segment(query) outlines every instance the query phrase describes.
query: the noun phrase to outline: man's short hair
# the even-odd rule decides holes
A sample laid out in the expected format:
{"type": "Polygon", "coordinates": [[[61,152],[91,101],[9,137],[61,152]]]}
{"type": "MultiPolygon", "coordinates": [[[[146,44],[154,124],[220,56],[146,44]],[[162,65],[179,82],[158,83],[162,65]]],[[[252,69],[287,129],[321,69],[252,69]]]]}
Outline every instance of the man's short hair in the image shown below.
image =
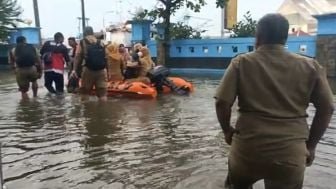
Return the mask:
{"type": "Polygon", "coordinates": [[[90,26],[88,26],[84,28],[84,32],[83,33],[84,37],[85,37],[89,35],[94,35],[94,32],[92,27],[90,26]]]}
{"type": "Polygon", "coordinates": [[[58,40],[64,39],[64,37],[62,33],[60,32],[58,32],[54,34],[54,40],[56,41],[60,41],[58,40]]]}
{"type": "Polygon", "coordinates": [[[264,16],[258,21],[257,28],[257,38],[260,44],[285,44],[288,38],[289,24],[288,20],[283,16],[280,14],[268,14],[264,16]]]}
{"type": "Polygon", "coordinates": [[[68,40],[71,41],[76,41],[75,37],[69,37],[68,40]]]}
{"type": "Polygon", "coordinates": [[[23,36],[19,36],[16,38],[16,42],[17,44],[21,43],[25,43],[26,42],[26,38],[23,36]]]}

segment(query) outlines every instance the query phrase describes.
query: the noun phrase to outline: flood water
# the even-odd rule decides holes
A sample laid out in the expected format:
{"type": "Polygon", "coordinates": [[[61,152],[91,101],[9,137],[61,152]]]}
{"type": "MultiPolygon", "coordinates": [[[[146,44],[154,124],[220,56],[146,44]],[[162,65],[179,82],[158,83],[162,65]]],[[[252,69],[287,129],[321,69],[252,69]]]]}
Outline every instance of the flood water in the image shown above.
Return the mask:
{"type": "MultiPolygon", "coordinates": [[[[213,98],[214,92],[219,82],[220,77],[211,77],[198,76],[188,77],[195,85],[196,91],[189,96],[164,95],[155,100],[121,99],[110,98],[107,102],[101,103],[94,98],[82,102],[77,95],[67,94],[63,97],[49,96],[40,81],[39,98],[21,102],[14,75],[5,71],[0,71],[0,138],[2,145],[2,155],[4,178],[7,189],[22,189],[26,188],[39,189],[154,189],[160,188],[165,189],[218,189],[222,188],[227,169],[227,155],[229,147],[224,143],[223,135],[216,118],[213,98]]],[[[336,188],[336,120],[334,115],[331,125],[318,148],[314,165],[306,170],[305,188],[318,189],[336,188]]],[[[314,112],[314,108],[310,107],[308,111],[310,121],[314,112]]]]}

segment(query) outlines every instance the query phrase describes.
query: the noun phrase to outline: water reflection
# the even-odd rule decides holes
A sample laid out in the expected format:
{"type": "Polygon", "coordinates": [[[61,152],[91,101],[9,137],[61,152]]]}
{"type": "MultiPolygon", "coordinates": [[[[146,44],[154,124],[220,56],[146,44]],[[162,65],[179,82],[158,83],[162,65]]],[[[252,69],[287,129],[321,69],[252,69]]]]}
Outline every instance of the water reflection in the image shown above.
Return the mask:
{"type": "MultiPolygon", "coordinates": [[[[224,143],[223,136],[215,116],[213,95],[221,77],[189,77],[196,86],[196,91],[188,97],[172,95],[165,95],[153,100],[116,99],[110,98],[107,102],[101,103],[95,100],[82,101],[78,96],[69,94],[62,97],[49,96],[41,83],[39,98],[26,101],[20,101],[20,96],[14,79],[9,75],[5,82],[0,81],[0,98],[5,100],[0,100],[0,140],[4,143],[3,154],[3,166],[6,184],[10,188],[35,188],[39,189],[72,188],[125,188],[129,189],[146,188],[150,189],[163,188],[185,189],[204,188],[218,189],[222,187],[226,170],[228,146],[224,143]]],[[[315,165],[308,169],[305,184],[305,188],[327,188],[336,184],[335,161],[336,148],[335,143],[336,120],[333,116],[332,124],[319,146],[315,165]]],[[[308,111],[310,121],[315,110],[311,106],[308,111]]]]}
{"type": "Polygon", "coordinates": [[[120,104],[109,101],[105,103],[92,101],[90,102],[85,102],[83,106],[83,117],[84,125],[87,131],[87,135],[88,137],[85,144],[88,149],[94,147],[99,147],[104,145],[114,140],[112,136],[115,132],[120,130],[119,122],[122,118],[124,111],[120,104]]]}
{"type": "Polygon", "coordinates": [[[43,125],[39,123],[43,120],[44,115],[44,111],[43,110],[40,102],[36,100],[21,100],[18,104],[18,105],[15,112],[16,114],[16,120],[17,124],[22,126],[24,128],[29,130],[26,131],[35,131],[30,129],[42,126],[43,125]]]}

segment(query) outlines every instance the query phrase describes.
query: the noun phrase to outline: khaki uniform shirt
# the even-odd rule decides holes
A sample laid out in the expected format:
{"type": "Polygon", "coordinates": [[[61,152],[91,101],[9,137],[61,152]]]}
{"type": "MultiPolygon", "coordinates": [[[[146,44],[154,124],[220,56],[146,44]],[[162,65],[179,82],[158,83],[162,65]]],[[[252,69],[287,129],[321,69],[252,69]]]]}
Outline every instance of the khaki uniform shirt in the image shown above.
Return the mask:
{"type": "Polygon", "coordinates": [[[300,154],[306,154],[305,142],[309,134],[306,109],[311,101],[317,107],[330,106],[333,102],[333,97],[323,69],[315,60],[286,51],[282,45],[265,45],[260,47],[254,52],[240,55],[234,58],[225,73],[217,90],[215,97],[219,100],[232,104],[238,96],[238,116],[236,127],[239,133],[234,136],[233,140],[232,149],[239,154],[257,158],[274,158],[295,159],[296,155],[300,154]]]}

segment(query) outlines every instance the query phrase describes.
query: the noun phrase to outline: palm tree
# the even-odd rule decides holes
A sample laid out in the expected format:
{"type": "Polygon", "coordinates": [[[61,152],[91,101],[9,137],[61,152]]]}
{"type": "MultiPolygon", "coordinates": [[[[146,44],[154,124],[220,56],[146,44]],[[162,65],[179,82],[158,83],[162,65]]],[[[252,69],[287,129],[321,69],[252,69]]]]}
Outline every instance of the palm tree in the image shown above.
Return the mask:
{"type": "Polygon", "coordinates": [[[8,36],[8,33],[10,29],[15,28],[17,23],[22,21],[19,17],[19,16],[22,12],[22,11],[21,7],[17,5],[17,0],[0,0],[0,41],[6,40],[8,36]]]}

